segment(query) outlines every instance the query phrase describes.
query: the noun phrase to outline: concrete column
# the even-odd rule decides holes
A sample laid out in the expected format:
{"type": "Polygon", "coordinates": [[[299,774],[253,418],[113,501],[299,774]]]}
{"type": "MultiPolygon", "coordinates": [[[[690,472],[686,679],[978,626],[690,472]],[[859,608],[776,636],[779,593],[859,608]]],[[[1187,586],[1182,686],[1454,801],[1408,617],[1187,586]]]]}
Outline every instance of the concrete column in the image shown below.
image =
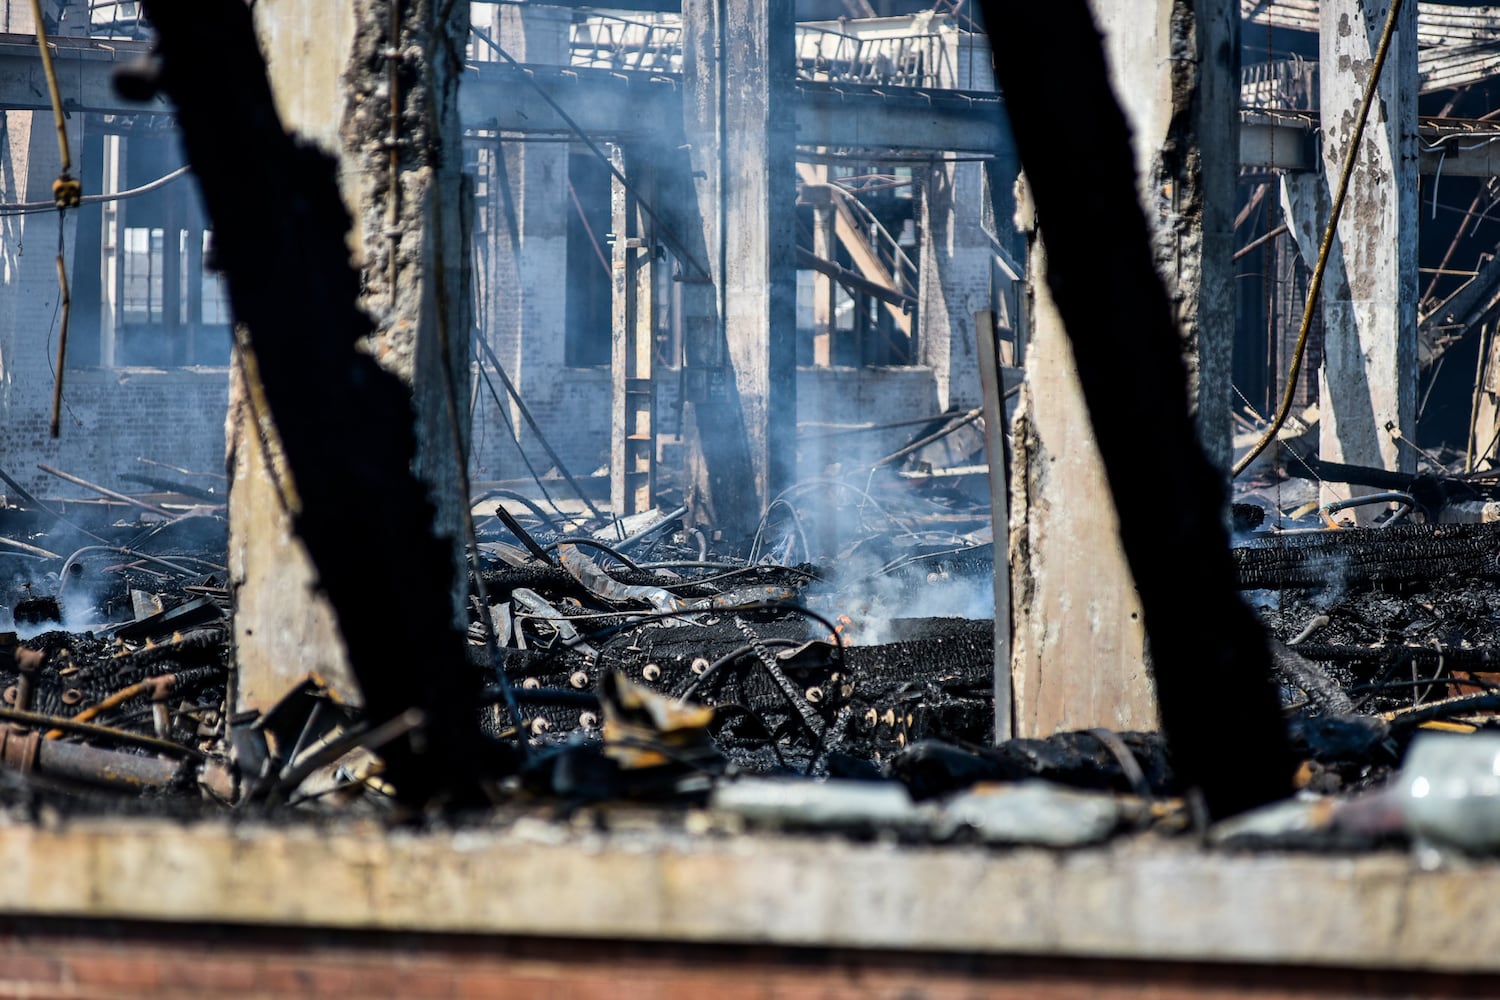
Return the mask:
{"type": "Polygon", "coordinates": [[[715,519],[732,532],[749,532],[769,498],[791,481],[795,465],[795,127],[792,102],[794,76],[793,11],[791,0],[688,0],[683,5],[686,90],[686,127],[702,215],[712,229],[710,270],[718,293],[725,366],[726,410],[738,413],[744,431],[737,441],[714,442],[721,430],[704,433],[706,412],[693,414],[688,426],[693,492],[714,509],[715,519]],[[746,450],[750,475],[742,475],[746,450]]]}
{"type": "MultiPolygon", "coordinates": [[[[650,221],[632,190],[615,177],[612,183],[612,352],[610,486],[612,512],[621,517],[649,510],[653,506],[655,485],[655,447],[653,362],[655,322],[654,244],[650,221]]],[[[616,147],[613,158],[615,168],[631,180],[631,187],[655,201],[648,157],[640,157],[616,147]]]]}
{"type": "MultiPolygon", "coordinates": [[[[454,539],[455,569],[462,554],[461,441],[455,441],[448,394],[453,389],[457,416],[467,415],[468,298],[463,283],[466,246],[460,212],[463,205],[456,112],[457,60],[443,57],[444,47],[462,47],[464,20],[440,17],[426,0],[403,4],[401,139],[398,190],[393,240],[390,164],[384,140],[390,128],[386,65],[380,53],[388,44],[390,9],[385,0],[332,4],[319,0],[261,0],[253,11],[281,121],[338,160],[342,195],[354,221],[350,251],[365,271],[365,307],[377,321],[371,351],[382,365],[412,383],[418,435],[417,473],[428,483],[439,534],[454,539]],[[414,127],[419,122],[430,139],[421,144],[414,127]],[[312,46],[322,57],[305,58],[312,46]]],[[[286,474],[275,433],[249,403],[237,364],[232,382],[228,438],[230,471],[230,565],[236,601],[237,709],[265,709],[307,671],[316,670],[347,699],[358,696],[331,609],[317,588],[313,567],[280,498],[286,474]]],[[[462,613],[462,577],[454,574],[454,618],[462,613]]]]}
{"type": "MultiPolygon", "coordinates": [[[[1414,436],[1417,379],[1416,334],[1418,193],[1417,110],[1417,5],[1408,1],[1398,15],[1400,19],[1368,118],[1323,286],[1324,360],[1320,375],[1320,456],[1327,461],[1405,471],[1414,470],[1414,452],[1397,443],[1389,427],[1414,436]]],[[[1324,0],[1321,8],[1320,81],[1324,188],[1331,193],[1348,151],[1360,102],[1392,0],[1324,0]]]]}
{"type": "Polygon", "coordinates": [[[1141,202],[1153,229],[1157,269],[1175,303],[1190,377],[1190,398],[1197,412],[1200,441],[1213,462],[1228,469],[1230,421],[1228,416],[1234,304],[1232,257],[1237,154],[1239,7],[1230,0],[1156,0],[1154,8],[1131,0],[1090,0],[1094,16],[1105,36],[1115,93],[1132,125],[1141,202]]]}
{"type": "MultiPolygon", "coordinates": [[[[1045,283],[1045,248],[1036,245],[1031,254],[1032,324],[1013,484],[1014,651],[1012,661],[1017,736],[1039,736],[1078,727],[1150,728],[1156,724],[1156,706],[1145,661],[1145,636],[1134,584],[1119,543],[1116,518],[1064,332],[1045,283]]],[[[1158,269],[1175,301],[1198,415],[1200,438],[1213,461],[1227,465],[1229,349],[1232,329],[1231,210],[1236,161],[1238,9],[1233,0],[1160,0],[1144,6],[1136,0],[1092,0],[1093,15],[1104,36],[1115,92],[1133,129],[1141,201],[1152,228],[1158,269]]],[[[1150,461],[1149,429],[1143,429],[1142,461],[1150,461]]],[[[1120,336],[1129,336],[1129,317],[1121,317],[1120,336]]],[[[1029,208],[1021,204],[1017,222],[1028,222],[1029,208]]]]}
{"type": "Polygon", "coordinates": [[[1500,326],[1492,325],[1482,331],[1472,402],[1473,416],[1466,450],[1469,457],[1465,471],[1480,468],[1495,468],[1493,456],[1500,433],[1500,335],[1500,326]]]}
{"type": "MultiPolygon", "coordinates": [[[[1042,241],[1034,240],[1028,263],[1033,297],[1031,309],[1033,337],[1028,346],[1024,387],[1015,423],[1011,492],[1012,614],[1012,684],[1014,736],[1045,737],[1059,731],[1100,726],[1120,730],[1157,728],[1155,698],[1145,657],[1145,633],[1139,600],[1119,539],[1119,525],[1062,321],[1046,286],[1046,256],[1042,241]]],[[[1024,201],[1017,212],[1029,211],[1024,201]]]]}

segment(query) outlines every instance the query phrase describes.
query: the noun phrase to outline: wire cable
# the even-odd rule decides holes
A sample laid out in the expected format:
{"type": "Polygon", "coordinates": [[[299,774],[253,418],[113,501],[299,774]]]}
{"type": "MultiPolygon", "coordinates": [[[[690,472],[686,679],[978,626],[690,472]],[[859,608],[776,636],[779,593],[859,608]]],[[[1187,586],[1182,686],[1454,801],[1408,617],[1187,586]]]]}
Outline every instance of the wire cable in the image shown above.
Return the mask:
{"type": "Polygon", "coordinates": [[[540,477],[521,443],[519,434],[512,420],[506,405],[501,401],[476,347],[475,356],[479,372],[504,422],[525,467],[544,497],[559,517],[567,517],[550,493],[540,477]]]}
{"type": "MultiPolygon", "coordinates": [[[[190,166],[185,165],[155,180],[135,188],[113,193],[83,196],[79,197],[78,206],[84,206],[109,203],[132,199],[150,193],[187,174],[190,170],[190,166]]],[[[42,201],[44,202],[0,203],[0,216],[24,214],[54,210],[58,207],[54,201],[42,201]]]]}
{"type": "Polygon", "coordinates": [[[546,546],[545,551],[555,551],[562,544],[582,545],[600,550],[631,570],[638,572],[647,572],[641,566],[613,547],[594,538],[582,536],[569,536],[557,540],[546,546]]]}

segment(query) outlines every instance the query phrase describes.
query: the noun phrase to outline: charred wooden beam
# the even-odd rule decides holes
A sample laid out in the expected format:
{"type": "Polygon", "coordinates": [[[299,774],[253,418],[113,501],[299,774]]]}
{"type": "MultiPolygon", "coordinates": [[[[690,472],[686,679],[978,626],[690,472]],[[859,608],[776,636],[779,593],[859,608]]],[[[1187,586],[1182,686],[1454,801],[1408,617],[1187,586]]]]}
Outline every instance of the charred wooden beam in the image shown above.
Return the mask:
{"type": "MultiPolygon", "coordinates": [[[[1291,648],[1306,660],[1341,663],[1379,664],[1396,661],[1421,663],[1424,670],[1435,664],[1448,671],[1479,670],[1488,674],[1500,666],[1500,647],[1491,646],[1469,647],[1446,645],[1425,645],[1388,644],[1379,646],[1303,643],[1291,648]]],[[[1441,675],[1433,683],[1443,684],[1441,675]]]]}
{"type": "Polygon", "coordinates": [[[162,57],[160,86],[176,106],[183,143],[214,229],[217,260],[227,282],[251,389],[277,430],[291,476],[284,496],[336,615],[372,724],[379,725],[417,707],[427,724],[383,748],[388,777],[406,802],[415,805],[443,797],[466,802],[479,795],[478,677],[467,668],[462,636],[455,627],[450,583],[455,573],[453,545],[433,534],[433,504],[412,469],[417,447],[410,388],[358,347],[373,332],[370,318],[358,308],[360,282],[345,244],[351,221],[340,197],[333,160],[285,132],[276,110],[249,9],[241,0],[146,0],[162,57]]]}
{"type": "Polygon", "coordinates": [[[1273,536],[1249,546],[1234,549],[1232,555],[1236,581],[1240,589],[1284,588],[1316,588],[1328,586],[1361,586],[1425,581],[1456,574],[1493,577],[1500,575],[1500,524],[1408,525],[1273,536]]]}
{"type": "Polygon", "coordinates": [[[1049,284],[1075,354],[1078,373],[1121,524],[1121,541],[1141,598],[1163,726],[1186,783],[1201,788],[1210,813],[1221,817],[1290,793],[1292,762],[1279,714],[1264,631],[1237,595],[1223,518],[1224,484],[1199,447],[1189,414],[1188,379],[1171,305],[1153,265],[1149,230],[1139,204],[1128,126],[1112,91],[1099,36],[1085,0],[1038,5],[988,1],[982,4],[991,35],[996,75],[1007,101],[1020,160],[1028,178],[1047,251],[1049,284]],[[1165,471],[1142,477],[1142,449],[1160,458],[1165,471]],[[1181,621],[1185,594],[1206,629],[1181,621]],[[1162,520],[1158,497],[1175,497],[1174,515],[1162,520]],[[1070,127],[1058,129],[1057,107],[1069,107],[1070,127]]]}

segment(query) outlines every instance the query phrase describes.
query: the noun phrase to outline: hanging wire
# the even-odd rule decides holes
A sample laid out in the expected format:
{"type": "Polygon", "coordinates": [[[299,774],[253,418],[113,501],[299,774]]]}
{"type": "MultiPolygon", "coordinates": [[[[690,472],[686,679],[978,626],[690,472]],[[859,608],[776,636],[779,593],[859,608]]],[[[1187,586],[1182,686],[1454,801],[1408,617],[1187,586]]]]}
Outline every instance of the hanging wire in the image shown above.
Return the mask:
{"type": "MultiPolygon", "coordinates": [[[[184,165],[150,182],[128,190],[104,194],[80,196],[76,207],[109,203],[132,199],[152,192],[186,175],[190,170],[190,166],[184,165]]],[[[26,214],[49,211],[59,208],[55,201],[37,201],[39,202],[0,203],[0,216],[26,214]]]]}

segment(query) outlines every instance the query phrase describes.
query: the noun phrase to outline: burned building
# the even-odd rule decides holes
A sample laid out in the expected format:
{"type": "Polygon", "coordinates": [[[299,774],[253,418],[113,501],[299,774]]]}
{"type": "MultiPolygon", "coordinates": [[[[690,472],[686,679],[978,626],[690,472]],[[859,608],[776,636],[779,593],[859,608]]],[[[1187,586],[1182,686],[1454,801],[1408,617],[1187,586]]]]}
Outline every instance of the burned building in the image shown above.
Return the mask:
{"type": "Polygon", "coordinates": [[[1412,995],[1488,991],[1499,969],[1482,893],[1494,875],[1495,424],[1489,92],[1500,64],[1495,8],[1408,0],[978,3],[883,0],[635,0],[612,7],[483,0],[0,0],[0,480],[0,778],[2,993],[132,996],[562,992],[943,995],[1412,995]]]}

